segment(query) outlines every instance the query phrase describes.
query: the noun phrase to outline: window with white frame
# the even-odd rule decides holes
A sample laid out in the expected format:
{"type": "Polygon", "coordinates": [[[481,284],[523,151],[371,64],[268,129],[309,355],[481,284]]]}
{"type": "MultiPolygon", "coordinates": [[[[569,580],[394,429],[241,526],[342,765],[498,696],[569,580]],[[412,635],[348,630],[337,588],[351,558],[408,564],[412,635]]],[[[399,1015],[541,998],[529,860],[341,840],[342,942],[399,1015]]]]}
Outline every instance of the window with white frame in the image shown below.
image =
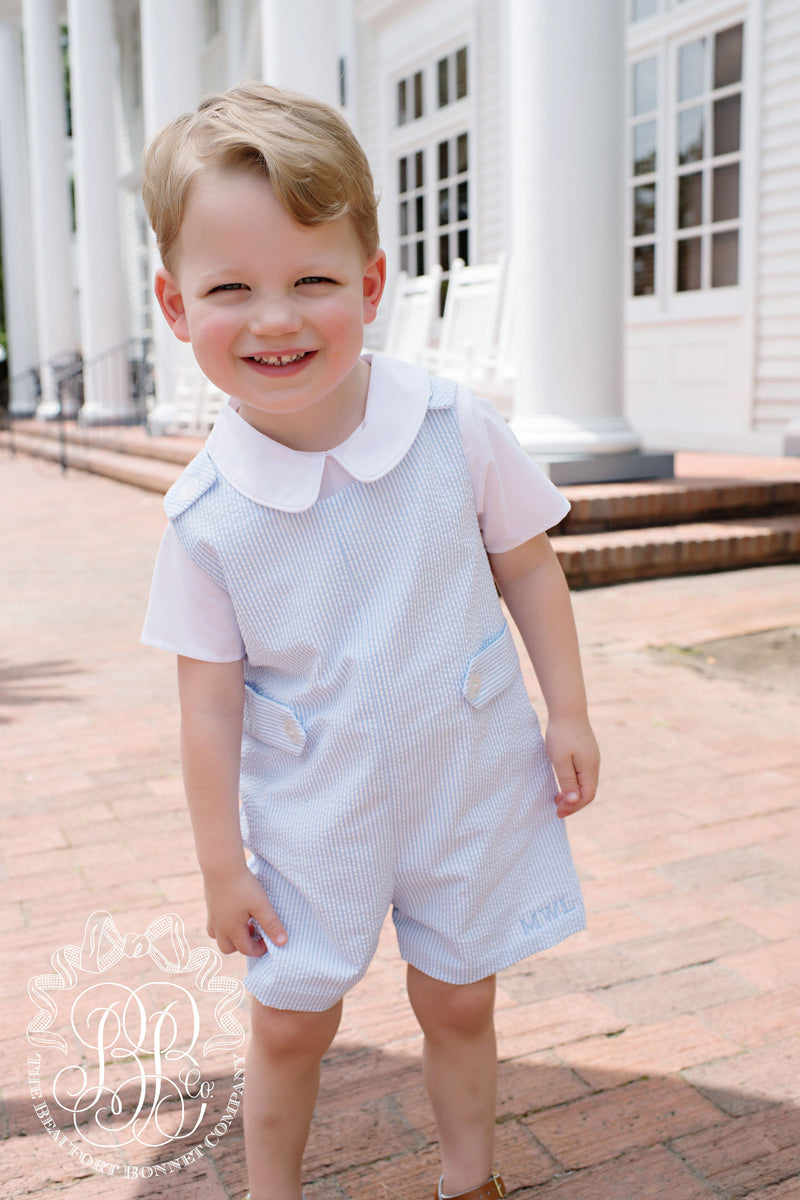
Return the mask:
{"type": "Polygon", "coordinates": [[[660,202],[658,173],[659,141],[658,83],[659,77],[659,62],[657,56],[650,56],[631,65],[631,112],[629,145],[632,164],[632,291],[635,296],[654,294],[656,285],[656,211],[660,202]]]}
{"type": "Polygon", "coordinates": [[[445,290],[450,267],[456,258],[470,261],[471,150],[469,129],[470,101],[467,45],[461,45],[398,79],[395,89],[395,127],[392,137],[396,161],[398,261],[401,269],[412,275],[426,275],[434,264],[441,265],[445,290]]]}
{"type": "Polygon", "coordinates": [[[738,286],[740,279],[740,264],[744,24],[737,21],[662,43],[657,53],[646,54],[631,63],[628,132],[630,251],[630,293],[633,297],[666,296],[738,286]]]}
{"type": "Polygon", "coordinates": [[[425,183],[426,153],[424,149],[419,149],[398,159],[399,236],[400,260],[401,269],[414,276],[425,275],[427,270],[426,239],[426,196],[425,183]]]}
{"type": "Polygon", "coordinates": [[[738,24],[678,46],[677,95],[675,108],[677,189],[675,290],[679,292],[736,285],[739,281],[738,259],[740,222],[743,25],[738,24]]]}

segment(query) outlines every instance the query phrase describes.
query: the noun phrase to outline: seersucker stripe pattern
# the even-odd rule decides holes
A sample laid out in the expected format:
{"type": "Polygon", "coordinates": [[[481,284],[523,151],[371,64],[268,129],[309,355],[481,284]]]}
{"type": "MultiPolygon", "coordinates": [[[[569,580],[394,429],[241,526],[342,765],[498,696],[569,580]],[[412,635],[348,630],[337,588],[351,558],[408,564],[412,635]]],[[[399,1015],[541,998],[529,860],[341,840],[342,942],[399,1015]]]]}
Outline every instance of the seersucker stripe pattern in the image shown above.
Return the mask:
{"type": "Polygon", "coordinates": [[[525,691],[514,642],[500,608],[480,535],[454,404],[454,384],[433,379],[427,416],[408,454],[378,481],[351,484],[299,514],[268,508],[239,495],[217,472],[207,451],[197,457],[167,499],[168,514],[193,561],[229,591],[245,645],[246,701],[241,773],[243,832],[253,868],[289,930],[289,944],[249,963],[247,986],[265,1005],[317,1011],[329,1007],[362,976],[375,950],[383,918],[391,908],[402,955],[422,971],[451,983],[471,983],[583,928],[583,906],[562,823],[554,815],[555,784],[537,721],[525,691]]]}

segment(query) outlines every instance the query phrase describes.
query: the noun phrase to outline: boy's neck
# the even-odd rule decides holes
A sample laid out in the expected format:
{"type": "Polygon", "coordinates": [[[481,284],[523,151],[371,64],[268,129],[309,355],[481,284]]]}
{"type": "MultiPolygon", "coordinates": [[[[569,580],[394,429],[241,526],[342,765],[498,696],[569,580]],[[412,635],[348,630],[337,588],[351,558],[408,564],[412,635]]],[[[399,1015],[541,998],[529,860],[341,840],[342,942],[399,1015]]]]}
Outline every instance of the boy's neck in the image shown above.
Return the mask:
{"type": "Polygon", "coordinates": [[[302,452],[322,452],[334,449],[348,439],[364,420],[370,376],[370,364],[363,359],[359,359],[348,377],[336,391],[310,408],[294,413],[267,413],[242,403],[239,408],[239,415],[258,431],[273,440],[291,449],[302,452]]]}

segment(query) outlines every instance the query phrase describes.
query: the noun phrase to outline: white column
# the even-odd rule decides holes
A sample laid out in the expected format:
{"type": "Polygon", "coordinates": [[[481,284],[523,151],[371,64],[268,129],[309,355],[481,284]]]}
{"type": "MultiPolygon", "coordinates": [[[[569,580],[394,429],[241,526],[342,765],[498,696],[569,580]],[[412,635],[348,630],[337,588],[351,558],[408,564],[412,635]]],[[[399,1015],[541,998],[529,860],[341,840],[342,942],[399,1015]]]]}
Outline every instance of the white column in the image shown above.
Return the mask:
{"type": "MultiPolygon", "coordinates": [[[[200,97],[199,53],[197,23],[197,7],[194,0],[140,0],[144,119],[146,140],[150,140],[165,124],[182,113],[196,109],[200,97]]],[[[193,368],[194,360],[190,348],[173,337],[153,297],[153,325],[155,364],[156,404],[148,418],[149,427],[156,433],[170,425],[174,408],[174,396],[180,371],[193,368]]],[[[152,274],[160,264],[158,252],[153,242],[151,256],[152,274]]]]}
{"type": "Polygon", "coordinates": [[[246,78],[245,59],[245,42],[246,38],[244,5],[243,0],[226,0],[225,11],[226,57],[226,70],[227,86],[232,87],[238,85],[246,78]]]}
{"type": "Polygon", "coordinates": [[[36,414],[45,417],[58,416],[59,408],[51,366],[54,360],[76,358],[78,345],[71,263],[71,226],[65,128],[65,104],[59,35],[59,23],[55,0],[23,0],[22,7],[30,164],[35,280],[40,360],[42,364],[42,400],[36,414]]]}
{"type": "Polygon", "coordinates": [[[125,292],[121,247],[120,203],[113,102],[116,57],[112,21],[111,0],[69,0],[68,10],[75,191],[76,199],[84,401],[80,420],[89,423],[130,420],[135,414],[130,393],[125,292]]]}
{"type": "Polygon", "coordinates": [[[262,52],[263,79],[267,83],[304,93],[337,107],[339,98],[338,65],[339,9],[334,0],[261,0],[262,52]]]}
{"type": "Polygon", "coordinates": [[[515,287],[515,360],[517,372],[512,426],[526,449],[540,456],[612,454],[636,450],[639,441],[623,416],[624,114],[624,0],[510,0],[512,222],[515,287]]]}
{"type": "Polygon", "coordinates": [[[24,375],[38,364],[35,292],[31,278],[33,247],[30,214],[21,31],[18,26],[0,20],[0,210],[2,214],[2,249],[9,378],[20,377],[11,386],[10,411],[13,416],[32,416],[37,406],[33,374],[24,375]]]}

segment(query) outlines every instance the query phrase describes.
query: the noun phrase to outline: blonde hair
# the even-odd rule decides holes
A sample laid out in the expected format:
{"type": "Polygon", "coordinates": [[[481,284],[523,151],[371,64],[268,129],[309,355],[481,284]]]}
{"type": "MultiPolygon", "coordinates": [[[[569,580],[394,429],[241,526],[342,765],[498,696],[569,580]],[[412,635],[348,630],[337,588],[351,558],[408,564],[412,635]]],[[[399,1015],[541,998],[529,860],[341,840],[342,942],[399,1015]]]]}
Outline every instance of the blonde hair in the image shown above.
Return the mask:
{"type": "Polygon", "coordinates": [[[377,207],[370,167],[362,149],[344,118],[331,105],[254,81],[204,99],[196,112],[173,119],[153,140],[145,153],[143,198],[164,265],[168,268],[182,223],[191,180],[206,167],[264,172],[284,208],[301,224],[315,226],[349,214],[369,258],[379,249],[377,207]]]}

